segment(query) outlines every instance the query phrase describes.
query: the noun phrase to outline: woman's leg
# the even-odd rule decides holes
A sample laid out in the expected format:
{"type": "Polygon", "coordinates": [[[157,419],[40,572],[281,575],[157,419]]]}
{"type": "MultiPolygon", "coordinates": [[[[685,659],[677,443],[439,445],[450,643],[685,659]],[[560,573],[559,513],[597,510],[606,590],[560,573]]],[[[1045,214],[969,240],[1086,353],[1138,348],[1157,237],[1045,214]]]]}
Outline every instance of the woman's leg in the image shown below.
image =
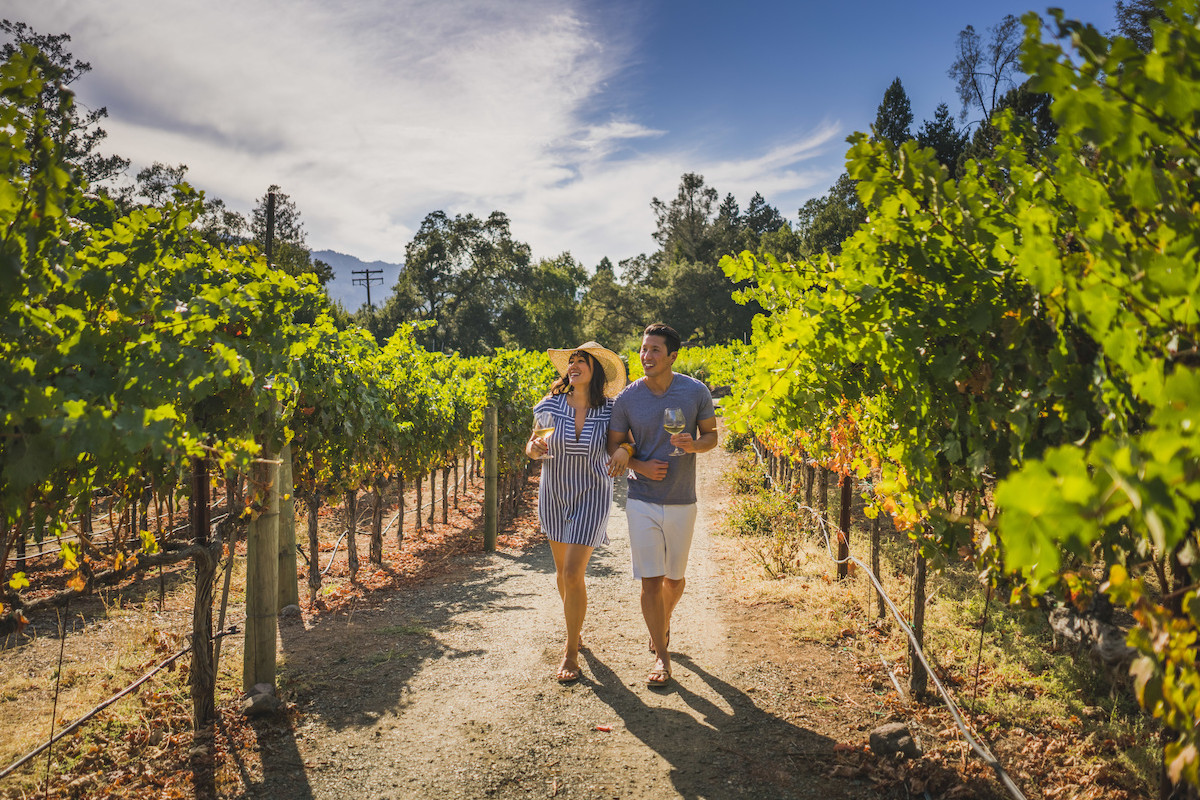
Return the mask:
{"type": "Polygon", "coordinates": [[[567,636],[563,659],[558,675],[560,680],[578,674],[578,653],[583,622],[586,614],[587,602],[585,579],[586,568],[593,550],[589,545],[567,544],[550,541],[555,562],[557,586],[562,599],[567,636]]]}

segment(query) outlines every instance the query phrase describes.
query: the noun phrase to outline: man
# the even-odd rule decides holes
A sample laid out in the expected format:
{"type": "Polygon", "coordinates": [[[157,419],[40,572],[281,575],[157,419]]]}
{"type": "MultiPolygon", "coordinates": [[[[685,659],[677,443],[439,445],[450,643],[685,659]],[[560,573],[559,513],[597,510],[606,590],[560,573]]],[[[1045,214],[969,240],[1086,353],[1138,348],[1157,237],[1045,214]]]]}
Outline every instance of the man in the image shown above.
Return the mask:
{"type": "Polygon", "coordinates": [[[682,341],[676,331],[663,323],[654,323],[645,329],[639,356],[646,376],[632,383],[616,398],[607,439],[612,476],[629,470],[627,512],[634,578],[641,580],[641,606],[656,661],[646,680],[649,687],[662,687],[671,680],[671,664],[668,649],[671,616],[684,590],[686,565],[696,518],[695,455],[710,450],[717,445],[716,419],[711,394],[702,382],[672,371],[682,341]],[[684,431],[669,436],[664,427],[664,411],[669,408],[683,409],[684,431]],[[684,454],[672,455],[678,449],[684,454]]]}

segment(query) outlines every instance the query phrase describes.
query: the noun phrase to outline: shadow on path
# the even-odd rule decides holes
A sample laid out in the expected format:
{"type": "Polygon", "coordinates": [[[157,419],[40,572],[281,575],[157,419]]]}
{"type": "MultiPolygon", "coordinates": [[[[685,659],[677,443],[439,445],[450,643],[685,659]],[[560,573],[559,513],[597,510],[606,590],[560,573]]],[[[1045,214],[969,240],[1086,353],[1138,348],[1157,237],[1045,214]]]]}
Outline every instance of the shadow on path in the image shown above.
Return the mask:
{"type": "MultiPolygon", "coordinates": [[[[825,756],[832,760],[833,740],[791,724],[758,707],[747,694],[711,674],[686,656],[673,655],[674,662],[685,667],[705,685],[694,689],[687,684],[694,678],[675,679],[663,690],[646,689],[646,693],[673,694],[700,716],[649,704],[591,651],[582,651],[595,682],[591,686],[597,697],[616,712],[628,731],[669,763],[671,783],[681,797],[691,799],[719,797],[790,798],[802,796],[814,786],[813,775],[828,772],[825,756]],[[716,694],[720,704],[700,694],[716,694]]],[[[838,797],[836,790],[822,792],[823,797],[838,797]]]]}

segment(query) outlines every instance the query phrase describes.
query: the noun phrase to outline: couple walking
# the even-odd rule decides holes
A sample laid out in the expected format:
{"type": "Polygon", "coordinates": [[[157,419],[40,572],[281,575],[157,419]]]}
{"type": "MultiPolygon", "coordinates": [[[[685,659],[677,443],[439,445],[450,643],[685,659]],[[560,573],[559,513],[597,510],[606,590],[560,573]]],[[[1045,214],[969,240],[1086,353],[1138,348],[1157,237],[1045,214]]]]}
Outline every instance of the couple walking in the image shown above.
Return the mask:
{"type": "Polygon", "coordinates": [[[646,679],[649,687],[665,686],[671,679],[669,640],[671,616],[684,590],[686,565],[696,518],[695,456],[717,445],[716,419],[711,395],[704,383],[672,371],[682,341],[674,329],[658,322],[645,328],[639,355],[646,376],[625,387],[625,368],[618,355],[592,341],[573,349],[547,351],[560,376],[533,411],[540,416],[525,451],[530,458],[544,459],[539,495],[539,521],[551,544],[568,636],[556,680],[565,684],[579,679],[578,649],[587,603],[584,575],[594,547],[608,543],[607,523],[613,495],[613,476],[628,473],[627,514],[634,579],[641,579],[641,607],[655,661],[646,679]],[[676,422],[663,416],[670,408],[683,412],[676,422]]]}

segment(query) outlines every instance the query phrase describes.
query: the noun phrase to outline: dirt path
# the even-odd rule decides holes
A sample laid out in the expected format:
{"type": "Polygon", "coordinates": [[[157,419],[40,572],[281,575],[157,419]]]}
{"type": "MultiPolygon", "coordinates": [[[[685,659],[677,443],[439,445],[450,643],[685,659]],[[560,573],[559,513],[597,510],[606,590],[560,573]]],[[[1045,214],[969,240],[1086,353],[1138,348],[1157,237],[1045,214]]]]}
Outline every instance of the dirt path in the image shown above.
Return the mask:
{"type": "Polygon", "coordinates": [[[564,687],[551,680],[560,655],[561,615],[549,547],[466,557],[449,577],[398,593],[381,606],[317,620],[282,624],[282,691],[301,711],[293,728],[265,722],[257,727],[260,756],[240,767],[247,796],[279,798],[574,797],[651,798],[862,798],[875,796],[865,782],[830,777],[835,742],[862,741],[876,718],[869,709],[874,698],[859,685],[850,658],[828,648],[783,641],[776,608],[748,608],[729,601],[718,550],[710,534],[719,521],[725,490],[719,479],[732,458],[720,447],[699,459],[700,513],[686,592],[671,626],[675,681],[668,690],[648,689],[643,681],[651,660],[630,572],[622,480],[610,526],[611,547],[597,551],[589,568],[589,607],[580,683],[564,687]]]}

